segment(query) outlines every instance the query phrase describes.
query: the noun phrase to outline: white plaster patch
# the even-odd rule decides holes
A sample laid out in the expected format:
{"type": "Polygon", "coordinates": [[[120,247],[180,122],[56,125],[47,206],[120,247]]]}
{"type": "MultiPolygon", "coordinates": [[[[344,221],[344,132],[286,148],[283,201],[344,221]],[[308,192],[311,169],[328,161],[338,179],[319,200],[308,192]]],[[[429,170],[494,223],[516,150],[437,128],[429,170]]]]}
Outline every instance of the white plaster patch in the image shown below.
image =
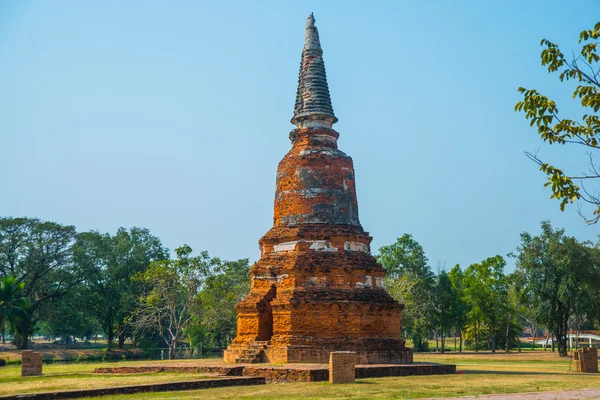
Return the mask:
{"type": "Polygon", "coordinates": [[[362,282],[357,282],[356,285],[357,288],[364,288],[365,286],[366,285],[362,282]]]}
{"type": "Polygon", "coordinates": [[[299,156],[302,157],[312,154],[321,154],[326,155],[332,157],[334,157],[338,155],[335,150],[327,149],[304,149],[299,152],[299,156]]]}
{"type": "Polygon", "coordinates": [[[335,247],[332,247],[331,243],[324,240],[319,240],[317,241],[312,241],[312,243],[310,247],[311,250],[320,251],[331,251],[335,252],[339,249],[335,247]]]}
{"type": "Polygon", "coordinates": [[[384,278],[380,277],[375,277],[375,281],[376,287],[381,288],[385,287],[384,286],[384,278]]]}
{"type": "Polygon", "coordinates": [[[257,275],[252,278],[254,281],[254,279],[263,280],[275,280],[275,277],[274,277],[270,275],[257,275]]]}
{"type": "Polygon", "coordinates": [[[372,287],[372,277],[367,275],[366,277],[365,275],[365,287],[369,287],[368,288],[372,287]]]}
{"type": "Polygon", "coordinates": [[[318,195],[316,194],[324,193],[328,193],[329,191],[328,189],[318,188],[311,188],[307,189],[303,189],[299,190],[300,195],[304,198],[314,198],[318,195]]]}
{"type": "Polygon", "coordinates": [[[286,242],[278,244],[273,246],[274,252],[285,252],[294,251],[297,243],[299,242],[297,241],[289,241],[291,242],[286,242]]]}
{"type": "Polygon", "coordinates": [[[281,274],[276,276],[277,281],[280,282],[284,280],[285,278],[289,277],[289,274],[281,274]]]}
{"type": "Polygon", "coordinates": [[[344,245],[344,249],[348,251],[359,251],[367,253],[369,253],[369,249],[367,245],[363,243],[359,242],[346,242],[344,245]]]}

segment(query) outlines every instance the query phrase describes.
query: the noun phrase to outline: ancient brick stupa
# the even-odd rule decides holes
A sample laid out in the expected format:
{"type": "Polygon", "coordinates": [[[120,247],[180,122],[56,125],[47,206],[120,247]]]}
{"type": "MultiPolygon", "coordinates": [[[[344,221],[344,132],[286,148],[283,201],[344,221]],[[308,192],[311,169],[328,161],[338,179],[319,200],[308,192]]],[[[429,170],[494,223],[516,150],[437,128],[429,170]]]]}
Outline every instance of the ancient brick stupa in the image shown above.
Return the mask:
{"type": "Polygon", "coordinates": [[[311,13],[307,21],[294,115],[291,122],[297,126],[290,134],[292,148],[278,165],[274,211],[274,227],[260,239],[261,258],[251,269],[251,292],[236,307],[238,331],[236,337],[225,353],[225,362],[327,363],[330,351],[356,351],[358,363],[412,363],[412,351],[406,348],[401,337],[400,315],[403,307],[383,289],[384,270],[370,253],[371,238],[359,222],[354,172],[352,159],[337,148],[338,133],[331,126],[338,121],[332,108],[318,32],[311,13]]]}

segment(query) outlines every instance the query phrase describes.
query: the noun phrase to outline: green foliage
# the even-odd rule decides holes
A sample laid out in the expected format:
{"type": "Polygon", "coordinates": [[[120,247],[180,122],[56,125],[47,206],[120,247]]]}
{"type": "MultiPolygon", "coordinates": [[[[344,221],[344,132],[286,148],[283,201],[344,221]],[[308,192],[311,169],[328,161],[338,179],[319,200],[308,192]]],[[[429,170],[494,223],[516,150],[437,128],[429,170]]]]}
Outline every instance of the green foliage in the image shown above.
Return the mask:
{"type": "MultiPolygon", "coordinates": [[[[524,112],[531,126],[535,126],[542,140],[550,144],[577,144],[591,150],[600,149],[600,119],[596,114],[600,108],[600,83],[598,79],[600,71],[597,65],[600,59],[597,53],[597,41],[600,36],[600,21],[592,29],[581,32],[579,42],[582,46],[578,55],[573,55],[573,59],[567,59],[557,44],[545,39],[540,42],[544,49],[541,54],[542,65],[547,67],[550,73],[559,73],[560,81],[574,80],[578,83],[573,93],[573,99],[578,99],[583,109],[589,109],[580,120],[567,118],[561,115],[555,102],[534,89],[518,88],[519,92],[523,94],[523,100],[515,104],[515,111],[524,112]]],[[[590,154],[589,159],[589,167],[590,173],[579,176],[565,173],[562,169],[542,161],[536,155],[525,153],[540,166],[540,170],[548,176],[548,181],[544,186],[551,186],[552,192],[551,198],[560,200],[560,208],[564,211],[566,205],[581,199],[595,206],[594,217],[586,220],[589,224],[596,223],[600,218],[600,198],[592,191],[588,191],[583,184],[583,180],[597,180],[600,176],[590,154]],[[581,181],[581,186],[574,182],[581,181]]]]}
{"type": "Polygon", "coordinates": [[[573,237],[566,236],[563,229],[554,229],[547,220],[541,223],[542,233],[538,236],[533,236],[528,233],[522,233],[517,256],[517,268],[526,278],[526,295],[530,300],[529,308],[533,319],[545,327],[557,338],[560,355],[566,355],[566,336],[569,318],[574,317],[595,319],[599,314],[600,305],[597,301],[600,297],[600,255],[598,245],[594,247],[589,242],[579,242],[573,237]]]}
{"type": "Polygon", "coordinates": [[[0,331],[4,343],[6,333],[5,326],[8,325],[9,331],[13,333],[21,321],[29,319],[29,299],[24,296],[24,282],[20,282],[14,277],[5,276],[0,279],[0,331]]]}
{"type": "Polygon", "coordinates": [[[125,321],[135,309],[143,288],[143,284],[133,279],[135,275],[145,271],[152,261],[168,259],[168,252],[159,239],[144,228],[134,227],[128,230],[120,228],[115,235],[103,234],[94,231],[79,233],[74,248],[74,262],[83,270],[88,271],[86,279],[80,290],[82,294],[79,304],[91,314],[103,328],[107,335],[109,352],[112,348],[115,329],[119,338],[119,348],[123,345],[124,338],[131,334],[131,328],[125,321]]]}
{"type": "Polygon", "coordinates": [[[36,315],[43,304],[62,297],[83,280],[86,273],[72,264],[72,248],[76,234],[74,226],[65,226],[52,222],[47,222],[32,218],[0,218],[0,277],[12,276],[24,284],[23,295],[29,299],[29,318],[24,318],[17,321],[18,344],[20,348],[26,348],[31,330],[36,320],[36,315]]]}
{"type": "Polygon", "coordinates": [[[474,336],[476,350],[479,345],[479,340],[481,333],[485,331],[489,338],[489,346],[492,351],[496,351],[496,338],[501,327],[502,318],[505,313],[505,309],[508,295],[506,281],[504,274],[505,261],[502,256],[497,255],[486,259],[480,263],[470,265],[466,270],[464,276],[464,292],[465,298],[471,306],[469,313],[469,324],[474,336]]]}
{"type": "Polygon", "coordinates": [[[427,340],[435,325],[435,307],[433,294],[435,279],[421,245],[408,234],[405,234],[393,244],[381,247],[377,258],[387,272],[386,288],[393,297],[405,306],[402,316],[403,329],[411,336],[415,351],[427,349],[427,340]]]}
{"type": "Polygon", "coordinates": [[[137,309],[127,321],[135,328],[135,333],[148,330],[157,332],[169,348],[169,359],[173,359],[178,344],[194,317],[201,315],[200,293],[208,277],[212,276],[215,270],[221,263],[220,259],[210,257],[206,251],[195,257],[191,256],[192,250],[189,246],[185,245],[175,250],[178,259],[172,260],[158,260],[152,261],[146,270],[137,274],[134,280],[143,284],[144,290],[139,300],[137,309]]]}
{"type": "Polygon", "coordinates": [[[205,347],[225,347],[235,337],[236,329],[236,317],[234,309],[235,305],[245,297],[250,289],[249,271],[250,267],[248,258],[235,261],[223,262],[216,268],[213,275],[208,277],[202,291],[199,296],[202,307],[202,313],[201,317],[196,316],[190,331],[190,342],[205,347]]]}

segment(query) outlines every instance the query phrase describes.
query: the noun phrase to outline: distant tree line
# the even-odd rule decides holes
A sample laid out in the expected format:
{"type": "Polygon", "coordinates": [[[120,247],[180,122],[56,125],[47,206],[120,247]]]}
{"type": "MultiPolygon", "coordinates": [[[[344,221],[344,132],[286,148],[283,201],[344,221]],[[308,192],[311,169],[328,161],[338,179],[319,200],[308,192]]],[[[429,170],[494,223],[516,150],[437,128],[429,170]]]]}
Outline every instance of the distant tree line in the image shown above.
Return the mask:
{"type": "Polygon", "coordinates": [[[554,228],[545,220],[541,225],[541,234],[536,236],[526,233],[521,234],[520,244],[514,253],[508,256],[515,259],[516,269],[511,273],[505,273],[506,261],[502,256],[496,255],[462,269],[457,264],[449,272],[442,269],[434,273],[429,265],[423,249],[411,235],[405,234],[394,243],[381,248],[378,259],[387,272],[386,284],[389,292],[404,305],[403,326],[405,336],[411,339],[416,350],[428,351],[429,340],[434,339],[439,350],[444,353],[448,336],[458,338],[460,352],[465,345],[476,351],[483,349],[508,351],[521,346],[519,336],[524,326],[530,326],[534,342],[536,333],[542,328],[555,338],[560,356],[567,354],[567,331],[597,327],[600,320],[600,243],[582,242],[565,234],[564,230],[554,228]]]}
{"type": "MultiPolygon", "coordinates": [[[[0,218],[0,333],[4,342],[8,332],[19,349],[27,348],[34,333],[53,337],[93,337],[99,333],[106,337],[109,352],[114,347],[123,348],[128,338],[138,347],[166,347],[171,359],[182,342],[193,349],[225,347],[235,335],[236,324],[234,307],[250,289],[248,259],[226,261],[210,256],[205,250],[194,257],[191,247],[185,245],[175,249],[175,259],[157,237],[144,228],[118,229],[114,235],[94,231],[78,233],[75,227],[31,218],[8,218],[0,218]]],[[[538,237],[523,232],[518,248],[509,256],[515,260],[516,268],[512,273],[505,273],[506,261],[501,255],[496,255],[462,269],[458,264],[448,271],[440,267],[433,271],[422,247],[411,235],[405,234],[394,243],[379,249],[378,260],[387,272],[386,287],[391,295],[405,305],[402,318],[404,336],[412,341],[415,351],[428,351],[433,339],[437,351],[445,352],[448,337],[454,338],[456,349],[504,351],[522,346],[518,336],[526,325],[534,335],[543,329],[555,337],[559,353],[566,356],[568,330],[595,328],[600,320],[600,243],[581,242],[543,221],[538,237]]]]}
{"type": "Polygon", "coordinates": [[[194,257],[190,246],[183,246],[175,251],[177,258],[172,260],[168,249],[147,228],[118,229],[114,235],[95,231],[77,232],[76,227],[38,220],[37,218],[0,218],[0,333],[5,343],[8,332],[19,349],[27,349],[33,333],[53,337],[92,337],[100,333],[107,338],[109,352],[115,346],[123,349],[126,338],[131,338],[137,346],[167,346],[171,358],[178,343],[185,342],[194,347],[223,347],[235,334],[235,316],[232,306],[244,297],[249,289],[248,273],[250,261],[244,259],[231,262],[212,257],[205,251],[194,257]]]}

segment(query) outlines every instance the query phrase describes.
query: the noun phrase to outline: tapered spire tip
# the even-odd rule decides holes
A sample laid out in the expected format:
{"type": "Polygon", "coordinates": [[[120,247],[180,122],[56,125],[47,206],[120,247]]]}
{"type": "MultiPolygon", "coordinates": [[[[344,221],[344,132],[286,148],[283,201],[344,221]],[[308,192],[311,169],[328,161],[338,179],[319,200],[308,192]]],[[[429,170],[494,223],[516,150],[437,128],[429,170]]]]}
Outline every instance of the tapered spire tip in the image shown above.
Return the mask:
{"type": "Polygon", "coordinates": [[[307,18],[304,47],[303,47],[294,115],[291,122],[299,127],[307,126],[320,127],[330,127],[337,121],[332,108],[329,90],[327,82],[325,68],[322,56],[323,52],[321,47],[318,30],[315,24],[315,19],[312,12],[307,18]]]}

